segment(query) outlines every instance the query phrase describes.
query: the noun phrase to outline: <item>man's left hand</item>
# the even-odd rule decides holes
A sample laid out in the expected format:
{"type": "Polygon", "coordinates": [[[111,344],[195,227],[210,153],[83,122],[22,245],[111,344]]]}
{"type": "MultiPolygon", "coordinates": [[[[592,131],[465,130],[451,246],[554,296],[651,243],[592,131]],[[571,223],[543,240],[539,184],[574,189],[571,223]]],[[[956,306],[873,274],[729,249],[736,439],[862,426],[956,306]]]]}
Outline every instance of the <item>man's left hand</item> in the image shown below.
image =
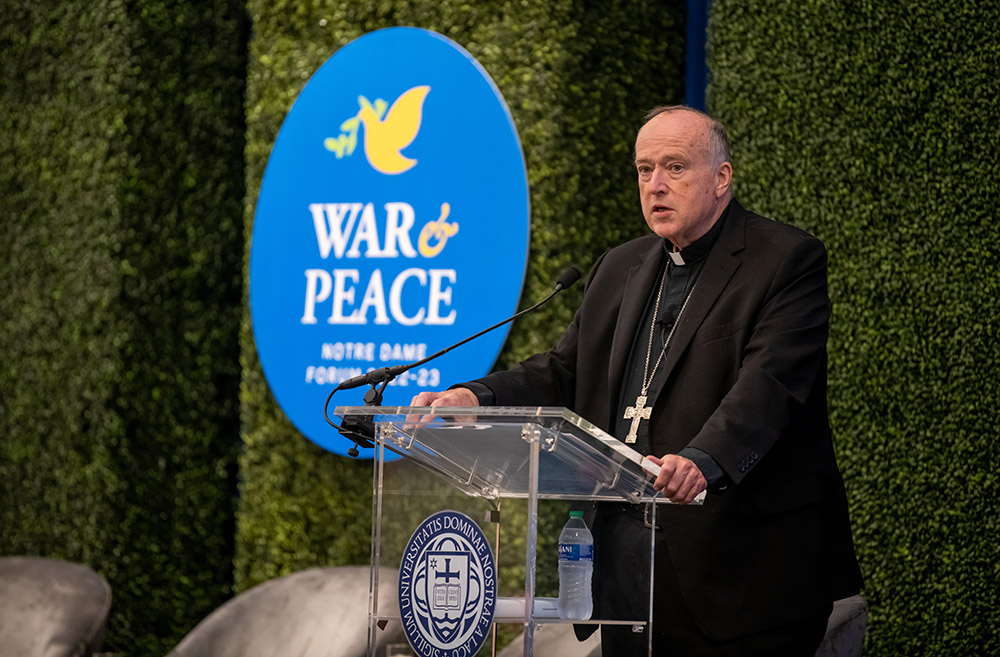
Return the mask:
{"type": "Polygon", "coordinates": [[[688,504],[698,495],[707,489],[707,481],[701,471],[694,462],[686,458],[671,453],[660,458],[649,456],[649,460],[660,466],[660,472],[653,484],[655,490],[660,491],[662,495],[677,504],[688,504]]]}

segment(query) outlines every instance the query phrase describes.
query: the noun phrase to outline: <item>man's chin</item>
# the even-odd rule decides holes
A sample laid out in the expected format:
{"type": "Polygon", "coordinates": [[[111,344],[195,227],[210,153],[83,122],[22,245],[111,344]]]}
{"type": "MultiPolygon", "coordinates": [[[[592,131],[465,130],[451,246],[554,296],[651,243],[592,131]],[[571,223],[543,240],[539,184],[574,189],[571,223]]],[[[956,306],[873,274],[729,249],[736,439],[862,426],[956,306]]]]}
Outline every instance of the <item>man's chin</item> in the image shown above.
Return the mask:
{"type": "Polygon", "coordinates": [[[662,218],[658,219],[654,217],[652,218],[647,218],[647,224],[653,232],[660,237],[672,241],[672,237],[676,237],[675,227],[669,219],[670,218],[662,218]]]}

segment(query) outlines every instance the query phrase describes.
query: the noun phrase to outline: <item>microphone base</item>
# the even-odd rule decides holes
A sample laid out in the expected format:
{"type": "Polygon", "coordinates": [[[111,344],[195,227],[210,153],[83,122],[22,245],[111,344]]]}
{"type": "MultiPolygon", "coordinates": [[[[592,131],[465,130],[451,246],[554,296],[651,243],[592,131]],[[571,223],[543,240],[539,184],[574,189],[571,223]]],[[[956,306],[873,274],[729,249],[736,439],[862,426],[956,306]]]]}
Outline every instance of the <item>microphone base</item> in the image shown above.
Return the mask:
{"type": "Polygon", "coordinates": [[[347,453],[354,458],[358,455],[357,447],[370,448],[374,447],[372,440],[374,440],[374,424],[369,420],[363,418],[351,417],[345,417],[342,421],[339,430],[341,434],[356,444],[347,453]]]}

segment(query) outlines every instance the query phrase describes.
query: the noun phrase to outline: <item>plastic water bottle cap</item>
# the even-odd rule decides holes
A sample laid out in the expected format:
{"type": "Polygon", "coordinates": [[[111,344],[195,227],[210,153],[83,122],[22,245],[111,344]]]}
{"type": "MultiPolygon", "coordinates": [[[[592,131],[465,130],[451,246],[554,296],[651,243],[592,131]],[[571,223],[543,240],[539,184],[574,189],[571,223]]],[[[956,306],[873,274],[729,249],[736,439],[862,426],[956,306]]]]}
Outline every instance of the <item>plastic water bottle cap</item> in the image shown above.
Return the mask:
{"type": "Polygon", "coordinates": [[[583,511],[579,510],[573,510],[569,512],[569,516],[572,518],[577,517],[583,517],[583,511]]]}

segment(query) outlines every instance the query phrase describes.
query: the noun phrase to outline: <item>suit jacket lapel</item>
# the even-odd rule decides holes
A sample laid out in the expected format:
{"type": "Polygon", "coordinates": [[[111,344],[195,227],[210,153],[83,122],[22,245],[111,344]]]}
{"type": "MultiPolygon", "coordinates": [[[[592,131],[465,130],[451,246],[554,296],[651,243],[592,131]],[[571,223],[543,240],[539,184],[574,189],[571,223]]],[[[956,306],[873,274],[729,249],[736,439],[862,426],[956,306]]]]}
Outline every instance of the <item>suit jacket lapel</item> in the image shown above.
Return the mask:
{"type": "Polygon", "coordinates": [[[743,250],[745,242],[745,210],[734,199],[719,236],[711,250],[697,281],[688,305],[680,319],[668,350],[664,365],[665,373],[668,378],[700,326],[740,265],[740,259],[734,255],[743,250]]]}
{"type": "Polygon", "coordinates": [[[614,420],[622,380],[638,325],[646,306],[652,287],[658,282],[663,266],[663,244],[661,239],[652,240],[651,246],[641,257],[638,264],[628,270],[622,294],[623,298],[619,311],[613,338],[608,376],[610,412],[610,417],[614,420]]]}

